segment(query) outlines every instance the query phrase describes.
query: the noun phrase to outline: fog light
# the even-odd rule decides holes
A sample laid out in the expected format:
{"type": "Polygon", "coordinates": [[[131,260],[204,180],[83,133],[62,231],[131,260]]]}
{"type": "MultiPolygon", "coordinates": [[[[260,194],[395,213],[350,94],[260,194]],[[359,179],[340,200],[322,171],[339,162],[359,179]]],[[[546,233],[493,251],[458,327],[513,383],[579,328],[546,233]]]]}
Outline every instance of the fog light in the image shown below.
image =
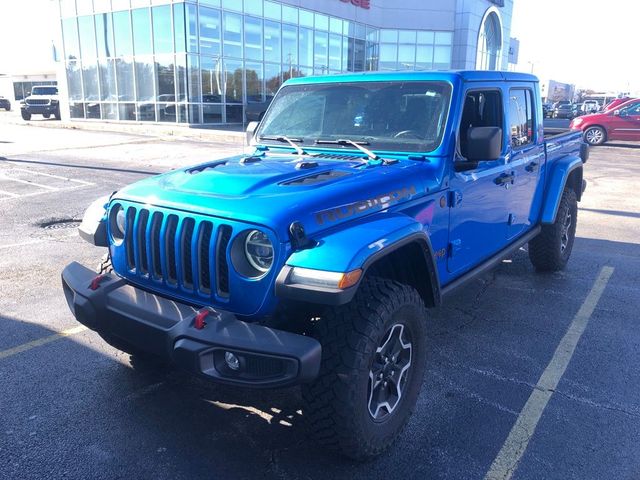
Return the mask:
{"type": "Polygon", "coordinates": [[[236,355],[231,352],[225,352],[224,358],[227,365],[230,369],[234,371],[238,371],[240,368],[240,361],[239,359],[236,355]]]}

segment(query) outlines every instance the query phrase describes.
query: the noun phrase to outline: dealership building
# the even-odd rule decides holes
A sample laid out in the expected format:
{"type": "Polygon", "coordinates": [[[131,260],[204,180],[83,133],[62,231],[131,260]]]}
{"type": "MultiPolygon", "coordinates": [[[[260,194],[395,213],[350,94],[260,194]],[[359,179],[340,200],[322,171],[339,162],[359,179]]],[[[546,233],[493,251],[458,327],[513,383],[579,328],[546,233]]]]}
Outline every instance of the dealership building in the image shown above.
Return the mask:
{"type": "Polygon", "coordinates": [[[246,121],[246,108],[267,103],[282,83],[291,77],[381,70],[508,69],[512,0],[129,0],[59,0],[62,54],[58,76],[63,118],[77,120],[143,122],[169,122],[193,125],[239,123],[246,121]]]}

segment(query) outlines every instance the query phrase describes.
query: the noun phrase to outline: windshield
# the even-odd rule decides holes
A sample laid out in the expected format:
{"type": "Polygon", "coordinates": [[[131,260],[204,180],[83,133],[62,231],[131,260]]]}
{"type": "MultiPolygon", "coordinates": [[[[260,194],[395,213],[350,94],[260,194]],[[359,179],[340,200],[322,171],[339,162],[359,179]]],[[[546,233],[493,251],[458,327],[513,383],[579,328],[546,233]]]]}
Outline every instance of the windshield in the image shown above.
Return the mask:
{"type": "Polygon", "coordinates": [[[31,94],[34,95],[57,95],[58,92],[57,87],[33,87],[31,94]]]}
{"type": "MultiPolygon", "coordinates": [[[[285,86],[278,94],[265,116],[257,133],[258,137],[276,137],[286,135],[308,146],[320,141],[347,139],[366,145],[371,149],[397,151],[428,152],[437,148],[441,141],[446,123],[452,86],[443,82],[352,82],[285,86]]],[[[346,148],[353,148],[352,144],[341,144],[346,148]]]]}

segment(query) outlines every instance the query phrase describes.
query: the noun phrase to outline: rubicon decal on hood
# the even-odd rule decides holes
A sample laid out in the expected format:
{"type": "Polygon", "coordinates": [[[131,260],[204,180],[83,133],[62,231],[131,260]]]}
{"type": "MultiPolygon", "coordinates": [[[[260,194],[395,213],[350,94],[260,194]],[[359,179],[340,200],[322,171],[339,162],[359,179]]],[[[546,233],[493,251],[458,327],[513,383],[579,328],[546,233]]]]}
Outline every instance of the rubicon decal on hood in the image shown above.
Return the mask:
{"type": "Polygon", "coordinates": [[[416,194],[416,189],[414,185],[400,189],[392,191],[372,198],[333,208],[316,213],[315,217],[317,224],[322,225],[328,222],[334,222],[340,219],[344,219],[377,207],[383,208],[388,208],[391,204],[396,203],[411,196],[416,194]]]}

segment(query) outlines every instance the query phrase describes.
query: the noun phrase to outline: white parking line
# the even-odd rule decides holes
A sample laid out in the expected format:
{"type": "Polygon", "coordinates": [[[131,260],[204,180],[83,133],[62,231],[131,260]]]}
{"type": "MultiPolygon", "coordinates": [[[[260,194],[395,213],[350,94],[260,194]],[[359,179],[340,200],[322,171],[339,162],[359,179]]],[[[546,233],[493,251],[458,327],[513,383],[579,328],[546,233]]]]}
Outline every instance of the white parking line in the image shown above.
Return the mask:
{"type": "Polygon", "coordinates": [[[0,189],[0,194],[2,195],[6,195],[11,198],[16,198],[20,196],[20,195],[14,193],[1,190],[0,189]]]}
{"type": "Polygon", "coordinates": [[[12,170],[19,171],[32,174],[40,175],[49,177],[77,183],[87,185],[95,185],[94,183],[88,182],[83,180],[73,179],[48,173],[32,171],[30,170],[18,168],[12,168],[12,170]]]}
{"type": "Polygon", "coordinates": [[[592,288],[558,346],[552,358],[518,417],[501,449],[484,478],[486,480],[509,480],[515,472],[542,415],[573,355],[577,345],[604,290],[615,268],[605,265],[601,270],[592,288]]]}
{"type": "Polygon", "coordinates": [[[94,183],[82,180],[74,179],[56,175],[19,168],[12,168],[4,171],[0,170],[0,179],[5,181],[28,185],[42,190],[38,191],[33,191],[26,193],[16,193],[4,190],[0,190],[0,194],[5,196],[0,198],[0,202],[45,194],[46,193],[66,191],[96,185],[94,183]],[[47,185],[43,183],[35,182],[29,179],[11,177],[11,172],[16,173],[16,172],[25,173],[32,176],[40,176],[72,183],[72,186],[57,186],[47,185]]]}
{"type": "Polygon", "coordinates": [[[54,191],[58,191],[59,189],[58,188],[45,185],[30,181],[14,178],[9,177],[0,173],[0,178],[6,180],[15,182],[29,185],[44,189],[54,191]]]}

